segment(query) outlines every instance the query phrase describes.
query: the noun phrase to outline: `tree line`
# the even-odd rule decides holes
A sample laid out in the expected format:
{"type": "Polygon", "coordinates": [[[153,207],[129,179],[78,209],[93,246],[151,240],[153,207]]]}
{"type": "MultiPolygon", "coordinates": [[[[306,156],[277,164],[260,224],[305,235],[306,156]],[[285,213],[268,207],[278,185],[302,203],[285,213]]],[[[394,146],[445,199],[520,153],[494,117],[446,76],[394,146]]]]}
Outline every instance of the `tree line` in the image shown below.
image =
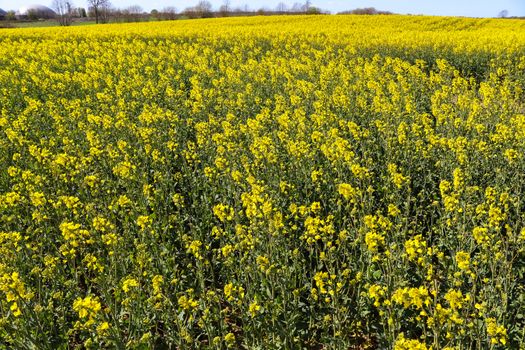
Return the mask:
{"type": "MultiPolygon", "coordinates": [[[[247,5],[233,7],[230,0],[225,0],[220,7],[214,8],[210,1],[200,0],[193,6],[187,7],[181,10],[171,6],[160,9],[154,9],[147,13],[140,5],[129,6],[125,8],[118,8],[113,6],[110,0],[87,0],[87,8],[76,7],[72,0],[53,0],[51,6],[55,13],[54,17],[61,26],[69,26],[76,20],[93,20],[97,23],[122,22],[133,22],[157,20],[167,20],[205,18],[236,16],[271,15],[298,14],[327,14],[331,12],[312,5],[310,0],[303,2],[296,2],[291,6],[281,1],[275,8],[266,8],[252,9],[247,5]]],[[[366,15],[391,14],[391,12],[377,10],[371,7],[340,12],[337,14],[353,14],[366,15]]],[[[29,13],[25,18],[29,20],[39,20],[39,13],[29,13]]],[[[16,14],[11,10],[4,19],[16,20],[16,14]]]]}
{"type": "Polygon", "coordinates": [[[218,9],[214,9],[212,4],[208,1],[201,0],[196,5],[188,7],[179,11],[177,8],[169,6],[161,9],[154,9],[149,12],[144,11],[141,6],[135,5],[124,8],[117,8],[113,6],[110,0],[87,0],[87,10],[76,8],[73,4],[73,0],[53,0],[52,8],[56,13],[56,17],[60,25],[66,26],[71,24],[75,18],[79,18],[86,17],[95,19],[95,23],[122,22],[133,22],[155,20],[172,20],[186,18],[205,18],[235,16],[286,14],[320,14],[329,12],[312,5],[310,0],[308,0],[303,3],[297,2],[290,6],[281,1],[274,9],[266,8],[262,8],[254,10],[249,8],[248,5],[237,7],[232,6],[230,0],[225,0],[218,9]]]}

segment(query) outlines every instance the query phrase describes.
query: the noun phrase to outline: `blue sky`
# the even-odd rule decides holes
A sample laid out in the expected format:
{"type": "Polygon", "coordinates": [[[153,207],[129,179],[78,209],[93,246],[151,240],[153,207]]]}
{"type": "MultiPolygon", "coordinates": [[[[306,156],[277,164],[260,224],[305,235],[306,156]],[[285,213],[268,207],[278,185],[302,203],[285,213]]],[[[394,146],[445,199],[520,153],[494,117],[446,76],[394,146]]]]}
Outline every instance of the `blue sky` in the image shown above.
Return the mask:
{"type": "MultiPolygon", "coordinates": [[[[312,4],[334,12],[361,7],[375,7],[382,10],[387,10],[398,13],[462,16],[483,17],[492,17],[497,16],[499,12],[506,9],[511,16],[525,16],[525,0],[316,0],[312,0],[312,4]]],[[[172,6],[180,10],[195,4],[199,0],[110,0],[115,7],[123,7],[134,5],[140,5],[144,10],[159,9],[168,6],[172,6]]],[[[262,7],[273,8],[281,1],[289,6],[299,0],[229,0],[232,6],[242,6],[246,4],[252,9],[257,9],[262,7]]],[[[53,0],[0,0],[0,8],[7,10],[12,9],[17,9],[22,6],[37,3],[49,6],[53,0]]],[[[73,0],[76,6],[86,7],[86,0],[73,0]]],[[[209,0],[217,8],[224,3],[224,0],[209,0]]]]}

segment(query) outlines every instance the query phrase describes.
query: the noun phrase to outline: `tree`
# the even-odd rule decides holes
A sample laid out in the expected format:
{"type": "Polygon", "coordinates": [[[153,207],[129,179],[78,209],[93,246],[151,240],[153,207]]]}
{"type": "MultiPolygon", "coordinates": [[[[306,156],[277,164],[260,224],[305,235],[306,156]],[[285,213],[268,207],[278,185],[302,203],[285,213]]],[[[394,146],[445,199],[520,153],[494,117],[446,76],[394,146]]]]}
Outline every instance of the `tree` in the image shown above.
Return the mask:
{"type": "Polygon", "coordinates": [[[257,16],[258,15],[260,16],[269,15],[267,14],[271,11],[266,8],[262,7],[260,8],[256,11],[257,16]]]}
{"type": "Polygon", "coordinates": [[[150,12],[150,16],[156,20],[160,19],[159,18],[159,14],[160,14],[158,10],[156,9],[152,9],[150,12]]]}
{"type": "Polygon", "coordinates": [[[189,7],[184,10],[184,14],[190,18],[203,18],[212,17],[213,13],[212,12],[212,4],[208,1],[199,1],[197,5],[193,7],[189,7]]]}
{"type": "Polygon", "coordinates": [[[195,8],[195,10],[200,17],[203,18],[207,17],[211,17],[212,11],[212,4],[208,1],[202,0],[200,1],[199,1],[195,8]]]}
{"type": "Polygon", "coordinates": [[[508,15],[508,10],[505,9],[505,10],[500,11],[498,15],[499,18],[506,18],[508,15]]]}
{"type": "Polygon", "coordinates": [[[311,2],[312,1],[309,0],[305,1],[305,3],[303,7],[304,11],[305,12],[309,12],[311,6],[311,2]]]}
{"type": "Polygon", "coordinates": [[[115,9],[114,9],[109,1],[107,1],[107,3],[101,6],[100,9],[99,13],[100,23],[108,23],[111,17],[115,11],[115,9]]]}
{"type": "Polygon", "coordinates": [[[310,6],[308,9],[307,13],[310,14],[322,14],[323,12],[323,10],[319,8],[314,6],[310,6]]]}
{"type": "Polygon", "coordinates": [[[231,10],[231,4],[230,0],[225,0],[223,4],[219,9],[220,14],[224,17],[228,16],[228,15],[231,10]]]}
{"type": "Polygon", "coordinates": [[[73,5],[72,0],[53,0],[52,7],[56,13],[56,17],[58,21],[61,26],[67,26],[71,25],[72,21],[73,13],[73,5]]]}
{"type": "Polygon", "coordinates": [[[87,13],[85,8],[79,7],[74,10],[74,14],[76,17],[83,18],[87,17],[87,13]]]}
{"type": "Polygon", "coordinates": [[[294,3],[291,9],[291,12],[296,13],[303,12],[304,8],[302,3],[297,2],[295,3],[294,3]]]}
{"type": "Polygon", "coordinates": [[[111,5],[110,1],[108,0],[87,0],[88,6],[92,7],[95,17],[97,25],[102,18],[103,22],[106,17],[107,17],[107,13],[111,5]]]}
{"type": "Polygon", "coordinates": [[[281,2],[277,5],[276,10],[276,12],[283,13],[287,11],[287,5],[285,3],[281,2]]]}
{"type": "Polygon", "coordinates": [[[161,15],[163,19],[168,20],[175,20],[177,17],[177,9],[174,7],[166,7],[161,11],[161,15]]]}
{"type": "Polygon", "coordinates": [[[11,10],[10,11],[9,10],[5,16],[5,19],[9,21],[10,21],[16,20],[16,15],[15,11],[11,10]]]}
{"type": "Polygon", "coordinates": [[[340,14],[344,14],[363,15],[391,15],[392,13],[393,12],[377,10],[373,7],[369,7],[367,8],[359,8],[352,10],[348,10],[337,13],[340,14]]]}
{"type": "Polygon", "coordinates": [[[124,20],[128,22],[139,21],[143,13],[143,8],[138,5],[132,5],[134,6],[130,6],[122,11],[123,12],[124,20]]]}

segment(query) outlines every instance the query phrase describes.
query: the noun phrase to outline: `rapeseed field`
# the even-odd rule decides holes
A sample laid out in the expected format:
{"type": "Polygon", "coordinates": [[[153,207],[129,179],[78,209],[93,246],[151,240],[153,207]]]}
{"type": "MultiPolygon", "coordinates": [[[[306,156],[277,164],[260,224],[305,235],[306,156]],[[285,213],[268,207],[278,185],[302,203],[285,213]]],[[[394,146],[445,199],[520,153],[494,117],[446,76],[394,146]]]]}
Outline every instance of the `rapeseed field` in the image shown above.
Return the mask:
{"type": "Polygon", "coordinates": [[[0,30],[0,349],[523,349],[525,337],[525,21],[411,16],[277,16],[55,28],[0,30]]]}

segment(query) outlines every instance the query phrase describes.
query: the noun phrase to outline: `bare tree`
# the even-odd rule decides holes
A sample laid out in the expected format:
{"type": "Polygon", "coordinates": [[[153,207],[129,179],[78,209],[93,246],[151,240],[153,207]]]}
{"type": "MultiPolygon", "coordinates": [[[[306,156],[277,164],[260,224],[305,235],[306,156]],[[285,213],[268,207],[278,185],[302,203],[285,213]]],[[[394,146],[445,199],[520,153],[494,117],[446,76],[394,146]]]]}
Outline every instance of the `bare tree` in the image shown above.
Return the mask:
{"type": "Polygon", "coordinates": [[[201,0],[203,1],[199,1],[197,5],[193,7],[189,7],[184,10],[184,14],[190,18],[203,18],[212,17],[213,13],[212,12],[212,5],[209,1],[205,1],[201,0]]]}
{"type": "Polygon", "coordinates": [[[508,10],[505,9],[505,10],[500,11],[498,15],[499,18],[506,18],[508,15],[508,10]]]}
{"type": "Polygon", "coordinates": [[[74,6],[71,0],[53,0],[52,5],[53,10],[56,12],[56,17],[58,21],[61,26],[68,26],[72,24],[73,10],[74,12],[73,6],[74,6]]]}
{"type": "Polygon", "coordinates": [[[307,0],[303,6],[304,12],[309,12],[311,5],[311,1],[309,0],[307,0]]]}
{"type": "Polygon", "coordinates": [[[85,8],[79,7],[73,10],[73,17],[83,18],[87,17],[87,13],[85,8]]]}
{"type": "Polygon", "coordinates": [[[191,19],[198,18],[198,13],[197,15],[196,8],[194,7],[186,7],[182,12],[183,15],[186,16],[191,19]]]}
{"type": "Polygon", "coordinates": [[[174,7],[165,7],[161,12],[161,16],[163,19],[170,20],[175,20],[177,17],[177,9],[174,7]]]}
{"type": "Polygon", "coordinates": [[[124,19],[128,22],[139,21],[143,13],[143,8],[138,5],[133,5],[123,10],[124,19]]]}
{"type": "Polygon", "coordinates": [[[101,6],[100,9],[99,13],[100,23],[108,23],[113,15],[115,11],[115,9],[109,1],[107,1],[107,3],[101,6]]]}
{"type": "Polygon", "coordinates": [[[291,12],[296,13],[303,12],[304,8],[302,3],[297,2],[295,3],[294,3],[291,9],[291,12]]]}
{"type": "Polygon", "coordinates": [[[276,12],[283,13],[287,11],[287,9],[288,9],[286,4],[282,2],[281,2],[277,5],[276,10],[276,12]]]}
{"type": "Polygon", "coordinates": [[[88,6],[92,7],[95,15],[96,23],[98,24],[100,20],[104,21],[111,6],[111,4],[109,0],[87,0],[88,6]]]}
{"type": "Polygon", "coordinates": [[[225,0],[223,4],[219,9],[220,14],[224,17],[228,16],[229,12],[231,12],[231,4],[230,0],[225,0]]]}
{"type": "Polygon", "coordinates": [[[206,17],[210,17],[212,12],[212,4],[208,1],[202,0],[198,2],[198,3],[195,7],[196,12],[203,18],[206,17]]]}
{"type": "Polygon", "coordinates": [[[367,8],[358,8],[356,9],[343,11],[338,13],[339,14],[345,14],[364,15],[389,15],[394,14],[391,12],[378,10],[373,7],[369,7],[367,8]]]}

